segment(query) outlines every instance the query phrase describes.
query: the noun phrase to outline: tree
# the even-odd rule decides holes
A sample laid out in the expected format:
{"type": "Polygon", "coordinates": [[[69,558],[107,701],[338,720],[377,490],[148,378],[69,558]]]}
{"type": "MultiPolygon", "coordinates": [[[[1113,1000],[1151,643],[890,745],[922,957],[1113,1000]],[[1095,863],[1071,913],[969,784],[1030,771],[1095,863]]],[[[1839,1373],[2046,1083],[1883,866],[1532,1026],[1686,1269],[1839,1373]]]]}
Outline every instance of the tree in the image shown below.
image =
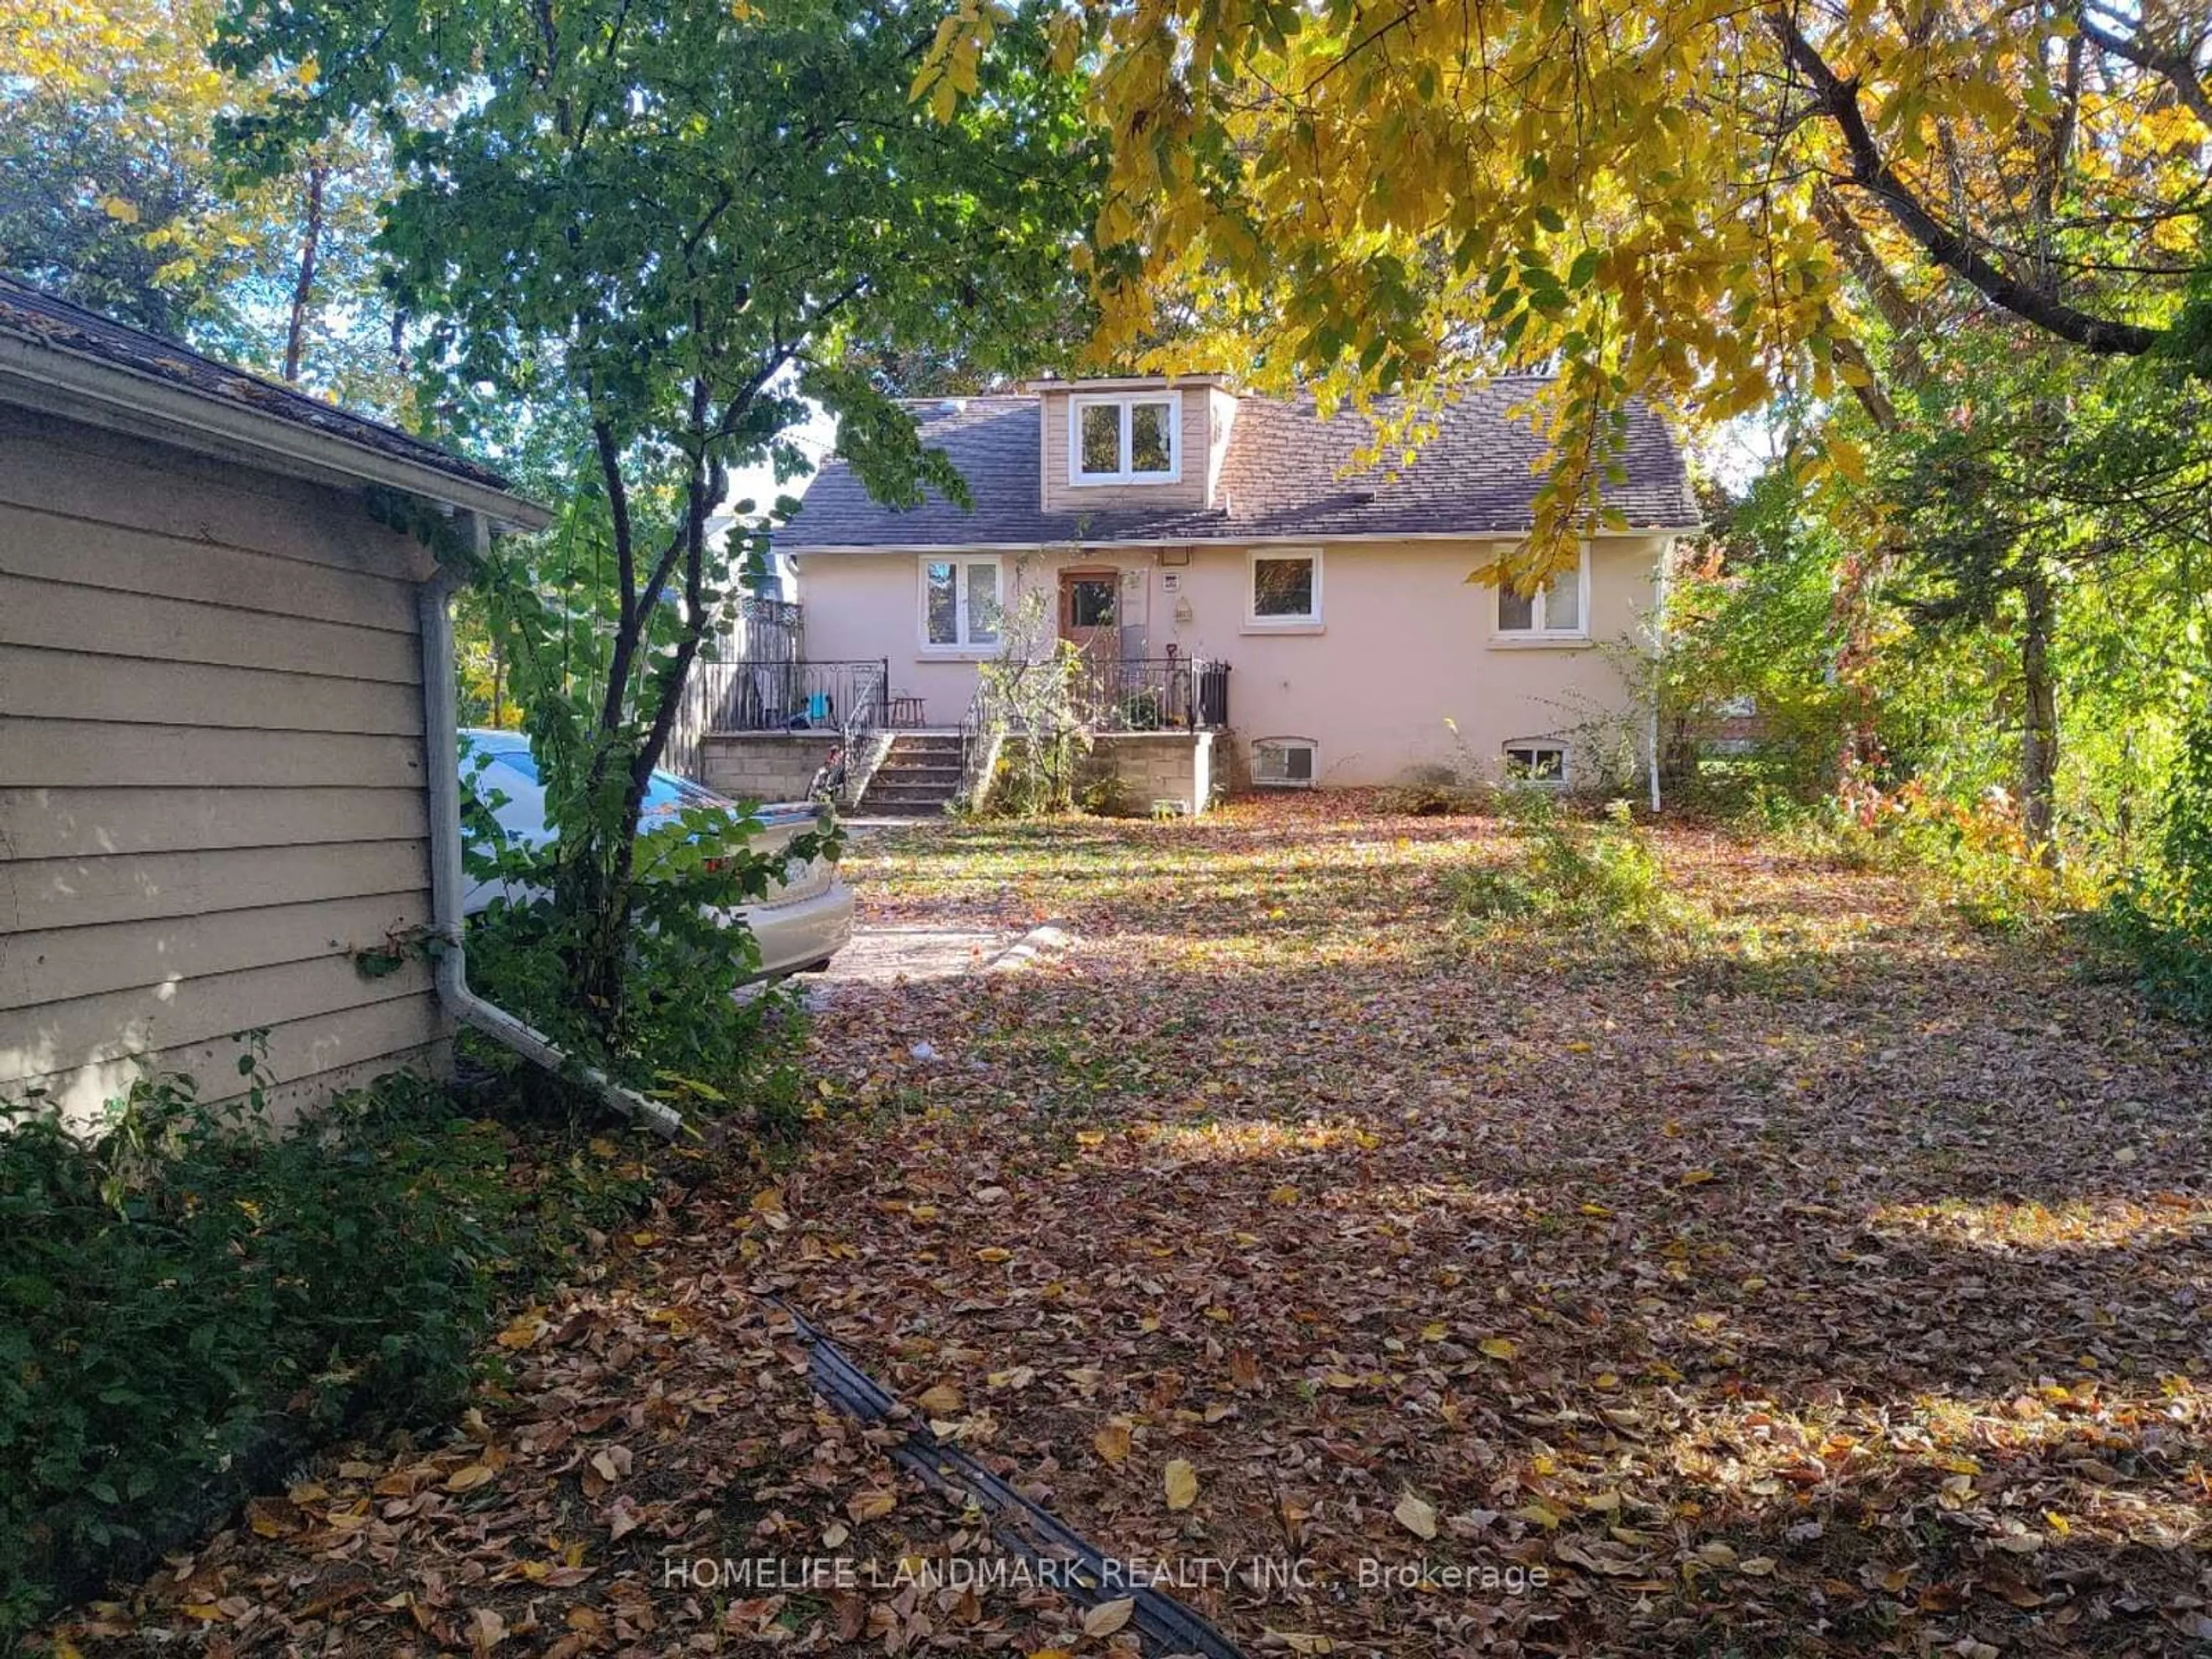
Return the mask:
{"type": "Polygon", "coordinates": [[[98,0],[58,8],[0,0],[0,268],[70,301],[386,414],[400,407],[404,377],[370,251],[387,167],[364,128],[338,132],[280,173],[252,181],[230,175],[214,149],[217,122],[260,102],[269,89],[223,73],[209,58],[220,0],[98,0]]]}
{"type": "MultiPolygon", "coordinates": [[[[1333,397],[1405,390],[1378,447],[1392,451],[1458,383],[1504,368],[1557,370],[1531,404],[1555,452],[1530,556],[1540,567],[1564,562],[1575,532],[1602,516],[1599,495],[1626,398],[1640,394],[1703,422],[1756,410],[1785,388],[1823,398],[1867,378],[1843,272],[1863,258],[1907,301],[1940,283],[2084,355],[2199,354],[2202,307],[2186,301],[2206,185],[2202,21],[2098,0],[1926,6],[1518,0],[1170,0],[1141,8],[1071,0],[1098,53],[1097,107],[1114,139],[1111,179],[1092,237],[1109,351],[1135,349],[1194,319],[1207,357],[1267,383],[1308,378],[1333,397]]],[[[945,100],[990,26],[989,0],[972,0],[926,68],[921,92],[945,100]]],[[[1836,445],[1835,464],[1856,471],[1856,453],[1836,445]]]]}
{"type": "Polygon", "coordinates": [[[2100,591],[2129,591],[2126,659],[2091,670],[2143,688],[2172,687],[2203,647],[2176,628],[2203,601],[2204,562],[2212,548],[2202,505],[2212,478],[2212,404],[2203,387],[2152,365],[2087,373],[2006,337],[1969,335],[1947,346],[1952,373],[1919,390],[1914,416],[1883,443],[1883,492],[1893,505],[1903,547],[1898,598],[1916,623],[1939,630],[1996,629],[2014,641],[2020,739],[2018,789],[2031,842],[2047,857],[2053,853],[2069,611],[2079,617],[2100,591]]]}
{"type": "MultiPolygon", "coordinates": [[[[805,464],[786,435],[811,398],[842,416],[840,447],[880,497],[914,500],[923,480],[959,497],[964,488],[943,456],[921,452],[914,424],[848,356],[855,340],[918,350],[982,340],[1018,358],[1032,319],[1062,301],[1088,169],[1073,86],[1038,67],[1034,19],[1015,14],[959,119],[939,124],[908,105],[905,86],[938,18],[891,0],[785,0],[773,8],[693,0],[639,9],[623,0],[376,0],[346,7],[240,0],[228,27],[228,62],[279,81],[283,89],[232,130],[240,153],[275,169],[364,116],[376,123],[401,172],[382,238],[401,303],[431,323],[443,414],[465,432],[507,430],[513,404],[568,410],[589,452],[583,492],[605,536],[611,630],[598,682],[531,708],[527,724],[550,775],[561,909],[577,922],[568,990],[611,1049],[624,1029],[624,957],[640,901],[635,862],[640,805],[722,599],[708,530],[733,465],[768,458],[787,475],[805,464]]],[[[757,537],[769,514],[743,501],[744,534],[757,537]]]]}

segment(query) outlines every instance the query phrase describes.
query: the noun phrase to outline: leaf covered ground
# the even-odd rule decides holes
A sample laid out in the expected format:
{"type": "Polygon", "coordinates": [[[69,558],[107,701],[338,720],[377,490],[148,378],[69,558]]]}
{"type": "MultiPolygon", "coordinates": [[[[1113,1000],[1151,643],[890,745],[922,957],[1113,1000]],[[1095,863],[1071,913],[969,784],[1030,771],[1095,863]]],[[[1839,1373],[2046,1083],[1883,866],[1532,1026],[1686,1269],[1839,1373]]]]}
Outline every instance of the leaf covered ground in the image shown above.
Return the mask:
{"type": "Polygon", "coordinates": [[[2212,1047],[2152,1015],[2061,938],[2010,939],[1968,930],[1907,878],[1842,872],[1716,832],[1662,831],[1668,919],[1636,930],[1469,919],[1466,872],[1511,862],[1516,836],[1492,820],[1386,817],[1356,796],[1251,802],[1198,823],[936,827],[860,848],[852,872],[873,922],[1066,923],[1074,947],[1015,972],[839,991],[811,1036],[819,1116],[799,1147],[754,1170],[697,1159],[584,1279],[515,1318],[477,1412],[449,1437],[340,1450],[149,1583],[64,1627],[82,1651],[610,1653],[1106,1653],[1132,1632],[1006,1572],[976,1516],[921,1490],[812,1396],[781,1301],[829,1332],[854,1360],[1143,1579],[1171,1589],[1252,1653],[2195,1653],[2211,1639],[2212,1047]]]}

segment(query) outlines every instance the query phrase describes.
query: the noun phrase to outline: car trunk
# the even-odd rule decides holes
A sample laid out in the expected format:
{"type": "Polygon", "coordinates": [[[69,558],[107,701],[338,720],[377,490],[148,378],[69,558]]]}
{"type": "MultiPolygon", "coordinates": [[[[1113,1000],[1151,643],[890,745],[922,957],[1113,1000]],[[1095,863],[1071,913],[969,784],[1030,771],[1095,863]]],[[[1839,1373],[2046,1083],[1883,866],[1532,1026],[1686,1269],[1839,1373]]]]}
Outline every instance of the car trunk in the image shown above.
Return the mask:
{"type": "MultiPolygon", "coordinates": [[[[787,847],[792,841],[820,827],[817,809],[806,803],[791,803],[759,808],[762,831],[752,845],[760,852],[772,854],[787,847]]],[[[766,909],[816,896],[827,890],[832,879],[832,866],[828,860],[818,857],[799,861],[787,860],[785,875],[758,903],[766,909]]]]}

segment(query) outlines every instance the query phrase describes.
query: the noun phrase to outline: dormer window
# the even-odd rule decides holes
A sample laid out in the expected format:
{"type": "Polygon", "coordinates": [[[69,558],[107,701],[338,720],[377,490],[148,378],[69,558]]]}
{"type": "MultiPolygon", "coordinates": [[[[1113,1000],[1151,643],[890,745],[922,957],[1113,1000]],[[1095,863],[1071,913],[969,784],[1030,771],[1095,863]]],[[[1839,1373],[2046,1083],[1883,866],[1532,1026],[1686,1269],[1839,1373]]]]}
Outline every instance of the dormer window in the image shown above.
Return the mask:
{"type": "Polygon", "coordinates": [[[1174,483],[1180,479],[1180,398],[1174,394],[1138,396],[1073,396],[1069,401],[1069,474],[1071,485],[1174,483]]]}

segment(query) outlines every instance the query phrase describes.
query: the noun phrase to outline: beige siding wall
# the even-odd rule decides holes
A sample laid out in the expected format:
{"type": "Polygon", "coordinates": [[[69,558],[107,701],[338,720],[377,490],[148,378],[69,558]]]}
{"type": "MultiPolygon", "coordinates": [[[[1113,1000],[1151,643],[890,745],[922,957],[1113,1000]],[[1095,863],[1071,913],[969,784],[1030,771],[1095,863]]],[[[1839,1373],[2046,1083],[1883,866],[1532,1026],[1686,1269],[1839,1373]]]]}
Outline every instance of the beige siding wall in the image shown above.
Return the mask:
{"type": "MultiPolygon", "coordinates": [[[[1465,580],[1490,555],[1490,544],[1473,540],[1332,544],[1322,548],[1322,617],[1317,628],[1290,631],[1255,627],[1249,619],[1249,551],[1243,546],[1196,547],[1182,567],[1163,566],[1153,549],[1005,558],[1008,587],[1054,586],[1064,564],[1115,568],[1125,573],[1123,623],[1143,627],[1146,655],[1203,656],[1228,661],[1236,753],[1215,756],[1217,770],[1247,776],[1254,739],[1297,736],[1316,742],[1319,781],[1335,786],[1389,784],[1434,766],[1495,775],[1505,744],[1527,739],[1565,742],[1585,781],[1597,762],[1630,751],[1640,763],[1645,714],[1629,663],[1647,644],[1662,538],[1621,538],[1599,542],[1589,555],[1590,625],[1588,642],[1528,644],[1498,635],[1496,590],[1465,580]]],[[[956,725],[975,686],[975,665],[921,648],[916,555],[815,555],[799,562],[811,653],[825,659],[890,657],[893,692],[923,696],[932,724],[956,725]]]]}
{"type": "Polygon", "coordinates": [[[237,1032],[264,1028],[281,1105],[434,1057],[447,1032],[420,962],[377,979],[361,975],[350,955],[429,920],[419,647],[412,583],[428,573],[425,551],[368,520],[356,496],[0,409],[0,1096],[44,1088],[74,1120],[88,1120],[145,1064],[194,1073],[211,1099],[236,1091],[237,1032]]]}
{"type": "MultiPolygon", "coordinates": [[[[1071,483],[1070,474],[1071,398],[1086,396],[1081,390],[1046,392],[1040,395],[1043,503],[1048,512],[1101,512],[1128,507],[1200,507],[1209,501],[1209,480],[1215,470],[1212,437],[1217,419],[1222,422],[1219,435],[1225,444],[1226,423],[1205,386],[1176,387],[1170,394],[1178,401],[1182,451],[1176,482],[1116,485],[1071,483]]],[[[1107,397],[1158,397],[1159,393],[1116,392],[1096,394],[1107,397]]]]}

